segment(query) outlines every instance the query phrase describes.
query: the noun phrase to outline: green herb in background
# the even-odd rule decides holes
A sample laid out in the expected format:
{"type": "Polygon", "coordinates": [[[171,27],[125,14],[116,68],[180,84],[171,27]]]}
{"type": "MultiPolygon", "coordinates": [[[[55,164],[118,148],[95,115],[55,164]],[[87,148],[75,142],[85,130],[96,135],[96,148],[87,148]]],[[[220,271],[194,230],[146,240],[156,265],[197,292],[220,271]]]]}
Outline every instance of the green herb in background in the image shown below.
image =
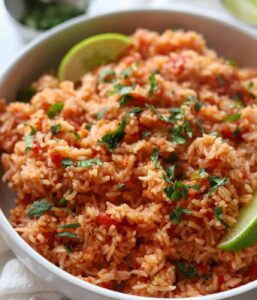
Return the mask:
{"type": "Polygon", "coordinates": [[[21,23],[32,28],[42,30],[46,30],[51,28],[65,21],[85,13],[85,11],[77,8],[74,5],[66,3],[60,3],[56,1],[52,1],[32,0],[24,0],[25,8],[25,12],[20,20],[21,23]]]}

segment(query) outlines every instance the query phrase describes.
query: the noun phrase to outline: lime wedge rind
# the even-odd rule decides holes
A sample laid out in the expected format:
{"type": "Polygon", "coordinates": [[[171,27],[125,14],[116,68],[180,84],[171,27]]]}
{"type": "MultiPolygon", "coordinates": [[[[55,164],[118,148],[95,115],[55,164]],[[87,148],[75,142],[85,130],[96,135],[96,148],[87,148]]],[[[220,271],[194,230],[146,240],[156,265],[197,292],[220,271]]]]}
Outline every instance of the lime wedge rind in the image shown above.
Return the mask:
{"type": "Polygon", "coordinates": [[[60,81],[67,80],[77,81],[87,72],[104,63],[110,62],[118,58],[118,57],[131,43],[131,39],[127,36],[121,34],[115,33],[104,33],[106,34],[101,34],[90,37],[80,42],[71,48],[63,58],[59,66],[58,71],[58,77],[60,81]]]}
{"type": "Polygon", "coordinates": [[[253,245],[257,242],[257,194],[255,194],[252,201],[247,205],[243,207],[240,211],[239,217],[235,226],[230,229],[229,230],[226,235],[222,241],[219,245],[219,248],[228,251],[238,251],[246,248],[253,245]]]}

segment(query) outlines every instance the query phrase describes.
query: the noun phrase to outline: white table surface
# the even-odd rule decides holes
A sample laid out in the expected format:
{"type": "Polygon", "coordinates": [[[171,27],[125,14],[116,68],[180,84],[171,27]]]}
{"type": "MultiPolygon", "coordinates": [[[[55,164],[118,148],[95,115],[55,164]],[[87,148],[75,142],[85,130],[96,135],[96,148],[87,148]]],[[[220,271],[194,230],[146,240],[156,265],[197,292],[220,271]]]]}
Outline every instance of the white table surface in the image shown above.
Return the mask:
{"type": "MultiPolygon", "coordinates": [[[[21,37],[16,30],[16,29],[10,21],[3,7],[3,0],[0,0],[0,77],[4,70],[12,60],[21,50],[25,43],[21,37]]],[[[248,26],[236,20],[225,11],[221,5],[219,0],[170,0],[171,5],[175,3],[190,5],[197,6],[202,8],[206,8],[217,11],[225,17],[228,20],[232,22],[237,23],[251,31],[257,35],[257,30],[250,26],[248,26]]],[[[116,7],[118,8],[125,9],[131,7],[131,3],[136,7],[140,1],[136,0],[94,0],[95,3],[100,2],[105,5],[108,1],[108,7],[105,11],[112,7],[111,2],[116,2],[116,7]]],[[[256,290],[239,297],[236,297],[235,300],[257,300],[257,290],[256,290]]],[[[153,4],[152,6],[158,6],[163,4],[164,0],[158,0],[153,3],[153,0],[141,0],[141,5],[153,4]]],[[[9,251],[6,254],[0,257],[0,273],[5,261],[6,261],[12,257],[9,251]]],[[[95,12],[102,12],[104,9],[97,10],[96,8],[95,12]]],[[[103,7],[103,5],[99,5],[98,7],[103,7]]]]}

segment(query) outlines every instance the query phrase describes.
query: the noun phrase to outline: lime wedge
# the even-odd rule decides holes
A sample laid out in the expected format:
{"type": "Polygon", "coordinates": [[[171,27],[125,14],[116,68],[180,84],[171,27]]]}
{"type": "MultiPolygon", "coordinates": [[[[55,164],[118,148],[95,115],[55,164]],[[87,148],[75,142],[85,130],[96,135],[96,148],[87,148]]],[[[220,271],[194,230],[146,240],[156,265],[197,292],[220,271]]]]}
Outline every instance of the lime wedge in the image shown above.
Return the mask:
{"type": "Polygon", "coordinates": [[[106,33],[93,36],[82,41],[77,44],[71,48],[63,58],[58,68],[58,76],[61,81],[66,80],[77,81],[87,72],[91,70],[100,65],[113,61],[118,58],[121,53],[131,44],[131,39],[127,36],[121,34],[113,33],[106,33]]]}
{"type": "Polygon", "coordinates": [[[239,217],[235,226],[230,229],[229,230],[226,235],[222,241],[219,245],[219,248],[229,251],[236,251],[241,250],[252,245],[257,242],[257,192],[254,196],[252,201],[241,209],[240,212],[239,217]]]}
{"type": "Polygon", "coordinates": [[[230,12],[232,12],[235,16],[244,21],[252,24],[257,25],[257,0],[223,0],[224,4],[230,12]]]}

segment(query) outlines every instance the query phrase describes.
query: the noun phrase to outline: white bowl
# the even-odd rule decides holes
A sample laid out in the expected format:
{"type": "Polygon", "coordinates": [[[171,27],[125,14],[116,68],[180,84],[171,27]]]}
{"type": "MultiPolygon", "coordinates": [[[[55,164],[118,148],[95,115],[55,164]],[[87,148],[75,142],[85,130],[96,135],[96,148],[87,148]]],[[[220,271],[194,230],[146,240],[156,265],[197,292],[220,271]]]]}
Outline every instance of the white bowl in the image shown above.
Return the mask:
{"type": "MultiPolygon", "coordinates": [[[[129,34],[139,27],[162,31],[173,26],[179,26],[201,32],[208,41],[208,45],[224,57],[238,61],[241,65],[257,67],[256,53],[257,45],[257,37],[246,32],[234,25],[229,24],[223,21],[217,16],[205,12],[189,11],[178,9],[174,10],[142,10],[112,13],[96,17],[80,17],[65,23],[49,31],[32,42],[22,51],[5,72],[0,80],[0,97],[4,97],[10,101],[14,99],[17,90],[39,77],[42,72],[56,66],[66,51],[77,42],[91,35],[104,32],[117,32],[129,34]]],[[[134,296],[108,290],[83,281],[62,270],[48,261],[31,248],[14,230],[8,222],[9,209],[14,206],[14,194],[8,190],[6,184],[0,184],[0,229],[7,243],[21,262],[25,265],[37,276],[54,288],[72,299],[102,300],[106,299],[140,300],[149,298],[134,296]]],[[[191,300],[206,300],[231,299],[236,296],[241,295],[250,290],[257,287],[257,280],[242,286],[228,291],[201,297],[192,297],[191,300]]]]}

